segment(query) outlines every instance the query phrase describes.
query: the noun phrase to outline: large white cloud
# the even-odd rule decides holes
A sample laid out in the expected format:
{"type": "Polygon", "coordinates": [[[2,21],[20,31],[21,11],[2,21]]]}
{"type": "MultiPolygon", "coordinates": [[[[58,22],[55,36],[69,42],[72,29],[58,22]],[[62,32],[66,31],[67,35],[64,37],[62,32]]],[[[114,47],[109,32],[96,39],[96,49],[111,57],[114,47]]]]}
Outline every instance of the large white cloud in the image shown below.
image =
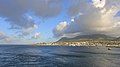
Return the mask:
{"type": "Polygon", "coordinates": [[[41,34],[40,32],[36,32],[32,38],[36,39],[40,38],[41,34]]]}
{"type": "Polygon", "coordinates": [[[106,0],[91,0],[93,1],[93,5],[98,8],[103,8],[105,5],[106,0]]]}
{"type": "MultiPolygon", "coordinates": [[[[71,4],[68,10],[68,15],[71,17],[72,21],[67,23],[70,23],[64,27],[63,32],[62,30],[60,31],[59,32],[56,28],[56,31],[59,35],[61,32],[62,31],[62,33],[60,37],[70,33],[72,34],[76,33],[83,34],[97,34],[99,33],[111,35],[118,36],[120,35],[119,28],[120,30],[120,26],[119,24],[120,20],[117,19],[120,19],[119,15],[118,17],[115,17],[116,13],[120,10],[120,1],[118,0],[92,0],[92,2],[86,2],[86,0],[79,0],[75,1],[77,3],[75,4],[71,4]]],[[[57,35],[56,33],[55,36],[57,35]]],[[[71,1],[73,0],[69,0],[71,1]]]]}

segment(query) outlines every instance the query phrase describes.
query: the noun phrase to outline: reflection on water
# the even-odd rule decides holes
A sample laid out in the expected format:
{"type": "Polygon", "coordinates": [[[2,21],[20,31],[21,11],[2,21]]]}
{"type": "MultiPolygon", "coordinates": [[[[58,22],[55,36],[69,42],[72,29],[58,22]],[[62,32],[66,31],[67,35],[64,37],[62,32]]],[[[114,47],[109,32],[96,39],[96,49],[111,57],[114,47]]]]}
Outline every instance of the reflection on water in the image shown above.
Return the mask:
{"type": "Polygon", "coordinates": [[[83,47],[47,47],[31,46],[14,46],[10,45],[12,46],[0,46],[0,67],[118,67],[120,66],[119,62],[120,64],[120,51],[119,53],[120,49],[118,48],[113,48],[113,49],[109,51],[106,47],[100,47],[100,49],[98,49],[95,47],[89,47],[91,48],[83,47]]]}

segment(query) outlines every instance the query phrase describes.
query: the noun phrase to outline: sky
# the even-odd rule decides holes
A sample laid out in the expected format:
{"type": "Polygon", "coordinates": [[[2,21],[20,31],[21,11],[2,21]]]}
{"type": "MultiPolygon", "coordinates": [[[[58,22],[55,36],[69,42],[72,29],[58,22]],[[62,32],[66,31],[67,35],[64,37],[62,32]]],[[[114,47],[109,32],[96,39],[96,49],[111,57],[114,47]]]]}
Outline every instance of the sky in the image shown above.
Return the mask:
{"type": "Polygon", "coordinates": [[[120,34],[120,30],[119,32],[120,26],[120,0],[0,0],[0,44],[30,44],[44,42],[54,42],[63,37],[71,37],[71,38],[79,35],[88,34],[106,34],[112,36],[119,36],[120,34]]]}

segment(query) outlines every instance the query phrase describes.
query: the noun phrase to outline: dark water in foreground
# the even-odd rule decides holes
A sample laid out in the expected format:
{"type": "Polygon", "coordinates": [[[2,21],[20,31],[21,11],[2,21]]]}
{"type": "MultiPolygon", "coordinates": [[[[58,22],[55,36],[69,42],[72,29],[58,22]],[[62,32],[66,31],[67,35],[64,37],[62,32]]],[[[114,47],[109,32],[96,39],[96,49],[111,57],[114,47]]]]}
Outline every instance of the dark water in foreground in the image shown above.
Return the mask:
{"type": "Polygon", "coordinates": [[[112,48],[112,50],[107,50],[107,48],[105,47],[100,47],[98,50],[97,47],[88,47],[90,48],[86,47],[47,47],[31,46],[14,46],[10,45],[12,46],[0,46],[0,67],[120,67],[120,49],[118,48],[112,48]]]}

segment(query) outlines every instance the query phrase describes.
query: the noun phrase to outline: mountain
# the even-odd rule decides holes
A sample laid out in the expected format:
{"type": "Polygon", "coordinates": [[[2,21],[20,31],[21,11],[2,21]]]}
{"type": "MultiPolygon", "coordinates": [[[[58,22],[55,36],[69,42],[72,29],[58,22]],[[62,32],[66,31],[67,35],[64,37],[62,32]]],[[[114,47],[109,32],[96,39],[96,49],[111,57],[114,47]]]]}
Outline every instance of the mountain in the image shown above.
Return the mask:
{"type": "Polygon", "coordinates": [[[80,35],[73,38],[70,38],[64,37],[57,41],[58,42],[73,42],[84,41],[97,40],[112,40],[116,38],[114,37],[113,37],[103,34],[92,34],[90,35],[80,35]]]}

